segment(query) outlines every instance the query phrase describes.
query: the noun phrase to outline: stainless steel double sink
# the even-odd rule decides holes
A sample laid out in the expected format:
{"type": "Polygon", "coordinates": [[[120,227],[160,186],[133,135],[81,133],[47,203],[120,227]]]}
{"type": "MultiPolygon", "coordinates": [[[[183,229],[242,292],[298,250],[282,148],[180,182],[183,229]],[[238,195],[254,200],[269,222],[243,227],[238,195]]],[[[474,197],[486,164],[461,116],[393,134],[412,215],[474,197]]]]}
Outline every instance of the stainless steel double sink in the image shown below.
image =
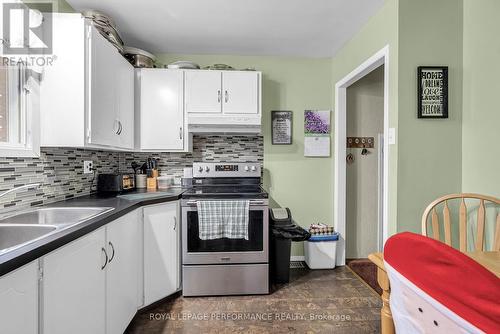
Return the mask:
{"type": "Polygon", "coordinates": [[[41,208],[30,211],[17,214],[0,220],[0,254],[4,253],[36,241],[49,235],[84,222],[103,214],[113,210],[115,208],[107,207],[52,207],[48,208],[41,208]]]}

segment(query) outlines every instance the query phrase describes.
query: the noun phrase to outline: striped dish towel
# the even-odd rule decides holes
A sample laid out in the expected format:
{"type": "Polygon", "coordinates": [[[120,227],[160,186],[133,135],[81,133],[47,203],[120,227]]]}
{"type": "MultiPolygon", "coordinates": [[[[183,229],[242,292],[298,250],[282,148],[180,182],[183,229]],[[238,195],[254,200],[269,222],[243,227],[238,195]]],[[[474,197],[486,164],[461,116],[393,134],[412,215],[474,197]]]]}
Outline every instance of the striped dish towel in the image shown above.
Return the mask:
{"type": "Polygon", "coordinates": [[[238,239],[243,239],[248,240],[249,208],[249,201],[235,201],[197,201],[199,228],[199,238],[202,240],[211,240],[223,238],[238,239]]]}

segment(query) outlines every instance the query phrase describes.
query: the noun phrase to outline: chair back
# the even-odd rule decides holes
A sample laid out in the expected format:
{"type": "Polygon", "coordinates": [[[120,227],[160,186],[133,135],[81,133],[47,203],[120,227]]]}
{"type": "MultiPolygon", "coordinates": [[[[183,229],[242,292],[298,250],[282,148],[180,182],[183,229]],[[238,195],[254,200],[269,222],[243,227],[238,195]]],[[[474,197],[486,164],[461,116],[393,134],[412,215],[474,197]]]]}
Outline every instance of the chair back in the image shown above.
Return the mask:
{"type": "Polygon", "coordinates": [[[443,243],[428,237],[408,232],[404,232],[393,236],[387,240],[384,249],[384,264],[389,278],[391,289],[390,302],[396,333],[497,333],[500,326],[500,308],[498,302],[500,298],[500,278],[463,253],[443,243]]]}
{"type": "MultiPolygon", "coordinates": [[[[452,246],[452,222],[449,202],[456,199],[460,200],[459,213],[459,249],[463,252],[467,252],[468,234],[468,210],[466,202],[467,199],[478,200],[477,217],[475,232],[475,251],[484,251],[485,237],[486,206],[491,202],[495,207],[500,208],[500,199],[491,196],[469,193],[463,193],[461,194],[452,194],[441,197],[432,202],[425,210],[422,219],[422,234],[444,242],[449,246],[452,246]],[[443,203],[442,213],[444,237],[444,241],[441,237],[440,232],[441,223],[439,217],[437,206],[443,203]],[[431,216],[432,233],[429,232],[428,225],[429,216],[431,216]]],[[[494,236],[491,251],[500,251],[500,211],[497,212],[496,219],[492,223],[497,224],[494,228],[494,236]]]]}

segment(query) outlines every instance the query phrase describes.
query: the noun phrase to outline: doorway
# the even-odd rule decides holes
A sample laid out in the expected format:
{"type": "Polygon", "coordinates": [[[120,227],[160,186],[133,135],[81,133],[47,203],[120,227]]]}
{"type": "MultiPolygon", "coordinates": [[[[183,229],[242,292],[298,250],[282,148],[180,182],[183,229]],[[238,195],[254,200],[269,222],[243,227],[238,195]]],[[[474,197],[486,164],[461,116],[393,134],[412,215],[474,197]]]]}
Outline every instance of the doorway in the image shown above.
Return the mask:
{"type": "MultiPolygon", "coordinates": [[[[348,174],[347,170],[348,166],[346,159],[348,152],[346,145],[348,133],[348,89],[367,76],[383,74],[383,93],[382,130],[373,135],[375,143],[373,149],[369,149],[366,155],[376,162],[371,182],[376,184],[376,193],[374,197],[376,210],[368,210],[377,213],[370,218],[372,228],[370,246],[360,250],[357,256],[368,255],[363,253],[381,250],[387,238],[388,210],[388,157],[389,153],[387,137],[388,131],[388,117],[389,47],[386,46],[368,59],[336,84],[335,89],[336,102],[335,123],[335,155],[334,184],[334,206],[335,228],[342,235],[337,245],[337,265],[344,265],[346,257],[346,243],[350,240],[358,244],[365,242],[355,240],[358,232],[350,226],[347,230],[348,212],[353,210],[352,203],[347,203],[348,198],[353,192],[347,193],[348,174]]],[[[362,156],[353,163],[364,163],[369,160],[362,156]]],[[[370,223],[360,217],[360,225],[370,223]]],[[[361,156],[361,149],[355,149],[360,151],[355,155],[361,156]]],[[[362,137],[364,133],[356,134],[356,136],[362,137]]],[[[356,178],[357,183],[364,179],[356,178]]],[[[349,174],[350,179],[355,178],[349,174]]],[[[356,224],[359,218],[355,218],[356,224]]],[[[349,247],[354,246],[350,243],[349,247]]]]}
{"type": "Polygon", "coordinates": [[[382,238],[380,234],[382,203],[379,199],[381,195],[379,188],[382,184],[380,180],[379,168],[383,166],[383,146],[384,65],[382,65],[354,83],[347,88],[346,117],[347,153],[346,158],[346,232],[345,240],[346,251],[346,259],[358,259],[367,258],[370,253],[381,251],[380,242],[382,238]]]}

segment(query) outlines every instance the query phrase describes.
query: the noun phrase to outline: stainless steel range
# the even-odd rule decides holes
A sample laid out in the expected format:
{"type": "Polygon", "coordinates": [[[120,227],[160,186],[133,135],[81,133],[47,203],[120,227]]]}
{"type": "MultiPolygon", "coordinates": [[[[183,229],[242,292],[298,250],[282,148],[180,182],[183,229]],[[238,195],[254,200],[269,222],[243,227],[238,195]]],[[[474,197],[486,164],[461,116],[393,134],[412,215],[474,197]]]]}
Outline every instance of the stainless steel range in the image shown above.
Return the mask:
{"type": "Polygon", "coordinates": [[[193,168],[193,188],[184,193],[181,200],[182,218],[183,296],[224,295],[263,294],[269,293],[268,236],[268,195],[261,187],[261,169],[258,164],[238,163],[194,163],[193,168]],[[237,238],[217,237],[209,240],[200,237],[200,228],[198,210],[198,201],[236,201],[249,201],[248,218],[248,238],[237,238]]]}

